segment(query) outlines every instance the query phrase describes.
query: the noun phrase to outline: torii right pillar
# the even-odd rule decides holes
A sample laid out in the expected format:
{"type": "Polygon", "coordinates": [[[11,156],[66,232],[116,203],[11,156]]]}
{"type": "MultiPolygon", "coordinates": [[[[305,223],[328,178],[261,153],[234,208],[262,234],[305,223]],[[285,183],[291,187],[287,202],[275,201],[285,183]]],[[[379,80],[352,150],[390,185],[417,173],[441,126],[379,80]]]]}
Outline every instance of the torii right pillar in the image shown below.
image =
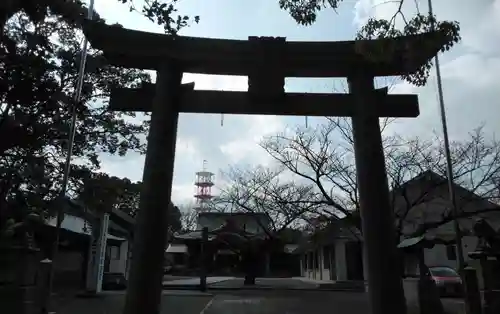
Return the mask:
{"type": "Polygon", "coordinates": [[[375,93],[373,76],[360,74],[348,78],[350,93],[356,97],[357,114],[352,117],[352,124],[356,165],[362,223],[362,228],[364,243],[364,253],[367,260],[366,266],[368,283],[368,291],[372,310],[372,314],[399,313],[406,313],[406,303],[400,273],[396,244],[396,235],[394,223],[394,215],[390,204],[388,183],[387,179],[379,118],[373,105],[373,97],[375,93]]]}

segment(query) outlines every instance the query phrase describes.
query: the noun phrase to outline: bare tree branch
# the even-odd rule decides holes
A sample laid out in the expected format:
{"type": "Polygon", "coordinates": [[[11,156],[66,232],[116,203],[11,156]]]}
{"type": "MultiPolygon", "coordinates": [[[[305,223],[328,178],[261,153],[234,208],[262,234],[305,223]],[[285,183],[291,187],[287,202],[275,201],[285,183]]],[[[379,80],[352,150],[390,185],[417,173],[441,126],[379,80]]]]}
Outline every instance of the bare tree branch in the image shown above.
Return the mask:
{"type": "MultiPolygon", "coordinates": [[[[322,216],[333,221],[340,217],[352,221],[356,226],[360,227],[358,194],[351,123],[347,118],[327,118],[327,122],[314,128],[298,129],[292,134],[281,133],[264,139],[261,146],[288,171],[294,174],[299,181],[304,182],[309,187],[311,200],[301,199],[302,205],[309,204],[322,205],[308,211],[309,216],[301,219],[307,221],[322,216]]],[[[442,211],[438,220],[423,221],[415,216],[429,215],[422,212],[422,204],[431,204],[433,199],[448,199],[446,195],[446,166],[442,140],[437,135],[429,141],[416,137],[408,140],[396,135],[383,137],[388,179],[391,189],[392,206],[396,217],[396,225],[400,235],[406,234],[409,225],[424,231],[436,228],[449,223],[451,206],[440,207],[442,211]],[[424,173],[432,174],[429,180],[425,179],[424,173]],[[417,189],[415,183],[421,184],[417,189]],[[428,181],[422,183],[422,178],[428,181]]],[[[453,179],[458,188],[468,193],[461,193],[460,209],[468,207],[479,199],[498,202],[500,186],[500,143],[494,139],[486,139],[482,127],[478,127],[464,140],[451,143],[454,174],[453,179]]],[[[487,206],[478,205],[473,211],[468,210],[464,217],[494,211],[487,206]]],[[[380,122],[386,125],[392,121],[386,120],[380,122]]]]}
{"type": "MultiPolygon", "coordinates": [[[[284,169],[271,170],[260,167],[245,169],[233,168],[224,174],[230,182],[227,188],[221,190],[220,194],[216,201],[218,205],[221,204],[230,204],[229,209],[235,212],[262,213],[266,214],[269,218],[270,222],[270,226],[261,226],[270,238],[274,238],[284,230],[294,226],[305,218],[313,213],[323,204],[322,200],[318,198],[316,193],[311,185],[302,185],[280,178],[284,173],[284,169]]],[[[257,223],[262,224],[261,220],[257,218],[257,223]]]]}

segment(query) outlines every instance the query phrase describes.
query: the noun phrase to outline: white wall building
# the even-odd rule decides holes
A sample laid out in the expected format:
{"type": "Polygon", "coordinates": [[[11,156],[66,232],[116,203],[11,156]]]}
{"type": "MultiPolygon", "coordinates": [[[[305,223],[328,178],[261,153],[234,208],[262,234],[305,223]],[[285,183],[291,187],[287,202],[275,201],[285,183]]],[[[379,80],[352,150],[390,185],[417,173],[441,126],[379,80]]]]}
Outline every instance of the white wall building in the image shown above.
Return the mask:
{"type": "MultiPolygon", "coordinates": [[[[362,251],[355,243],[362,243],[362,236],[353,228],[343,224],[341,219],[329,226],[330,230],[318,238],[328,238],[328,243],[321,239],[313,241],[315,245],[308,245],[302,246],[302,277],[318,280],[360,280],[360,269],[366,269],[362,251]]],[[[414,234],[421,225],[440,222],[451,213],[446,179],[432,172],[428,171],[403,184],[399,189],[406,189],[404,194],[399,191],[391,191],[397,225],[401,222],[401,232],[406,235],[414,234]]],[[[459,214],[467,217],[459,219],[461,229],[465,235],[462,240],[464,259],[469,265],[476,266],[476,262],[469,257],[469,253],[475,251],[478,241],[471,231],[476,219],[480,217],[485,219],[497,231],[500,227],[500,206],[482,198],[459,185],[455,185],[455,190],[459,214]],[[469,214],[483,211],[479,214],[469,214]]],[[[456,246],[453,242],[455,237],[453,222],[449,221],[434,228],[430,228],[425,234],[427,238],[434,238],[442,240],[449,244],[435,244],[433,248],[424,250],[425,261],[428,266],[447,266],[457,268],[456,246]]],[[[405,270],[411,273],[416,266],[414,260],[405,265],[405,270]]]]}
{"type": "Polygon", "coordinates": [[[307,243],[301,245],[297,252],[301,255],[301,275],[309,279],[327,281],[346,281],[348,280],[359,281],[363,280],[363,256],[362,252],[363,248],[361,234],[356,229],[345,224],[342,220],[338,220],[319,232],[307,243]]]}
{"type": "MultiPolygon", "coordinates": [[[[120,211],[112,211],[110,215],[106,245],[106,256],[104,268],[104,272],[117,273],[121,273],[128,279],[128,274],[130,255],[129,249],[131,245],[131,238],[130,231],[135,222],[133,218],[126,214],[120,211]]],[[[82,263],[86,252],[60,250],[53,262],[56,270],[63,272],[68,272],[72,271],[76,272],[81,271],[82,263]]],[[[91,237],[92,233],[92,225],[90,221],[73,213],[66,213],[62,222],[61,229],[86,236],[91,237]]],[[[46,225],[56,227],[56,217],[52,217],[46,221],[46,225]]],[[[64,247],[64,242],[60,245],[64,247]]]]}

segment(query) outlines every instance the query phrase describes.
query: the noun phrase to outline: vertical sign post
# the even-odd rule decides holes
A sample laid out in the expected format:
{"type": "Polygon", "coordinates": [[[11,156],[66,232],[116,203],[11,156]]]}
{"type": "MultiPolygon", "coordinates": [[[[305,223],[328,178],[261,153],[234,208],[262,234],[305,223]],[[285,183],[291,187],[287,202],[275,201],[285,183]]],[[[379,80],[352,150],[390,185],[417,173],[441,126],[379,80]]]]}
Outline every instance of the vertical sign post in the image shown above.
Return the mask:
{"type": "Polygon", "coordinates": [[[95,285],[96,287],[95,280],[95,270],[94,272],[96,262],[97,252],[97,240],[93,234],[91,234],[90,239],[89,255],[88,260],[87,267],[86,286],[86,290],[90,292],[91,291],[95,291],[95,285]]]}
{"type": "Polygon", "coordinates": [[[98,245],[97,267],[96,293],[102,292],[102,284],[104,269],[106,253],[107,234],[109,223],[109,214],[104,214],[102,218],[100,234],[98,245]]]}
{"type": "Polygon", "coordinates": [[[200,263],[201,261],[200,274],[200,290],[202,291],[206,291],[207,287],[207,257],[206,259],[207,254],[208,234],[208,229],[209,228],[205,227],[202,230],[202,237],[200,254],[201,256],[200,263]]]}

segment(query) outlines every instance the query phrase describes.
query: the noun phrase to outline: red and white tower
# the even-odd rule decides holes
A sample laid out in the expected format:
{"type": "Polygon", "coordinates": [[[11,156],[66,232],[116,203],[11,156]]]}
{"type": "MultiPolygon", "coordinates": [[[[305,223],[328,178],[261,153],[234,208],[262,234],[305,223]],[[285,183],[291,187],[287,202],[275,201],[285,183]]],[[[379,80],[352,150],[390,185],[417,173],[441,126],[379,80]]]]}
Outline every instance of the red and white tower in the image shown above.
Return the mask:
{"type": "Polygon", "coordinates": [[[207,161],[205,159],[203,162],[203,170],[196,173],[196,178],[195,182],[196,190],[195,196],[196,202],[194,209],[199,212],[204,212],[210,210],[210,202],[213,197],[211,193],[211,189],[214,184],[213,180],[214,178],[214,173],[207,171],[206,168],[207,161]]]}

